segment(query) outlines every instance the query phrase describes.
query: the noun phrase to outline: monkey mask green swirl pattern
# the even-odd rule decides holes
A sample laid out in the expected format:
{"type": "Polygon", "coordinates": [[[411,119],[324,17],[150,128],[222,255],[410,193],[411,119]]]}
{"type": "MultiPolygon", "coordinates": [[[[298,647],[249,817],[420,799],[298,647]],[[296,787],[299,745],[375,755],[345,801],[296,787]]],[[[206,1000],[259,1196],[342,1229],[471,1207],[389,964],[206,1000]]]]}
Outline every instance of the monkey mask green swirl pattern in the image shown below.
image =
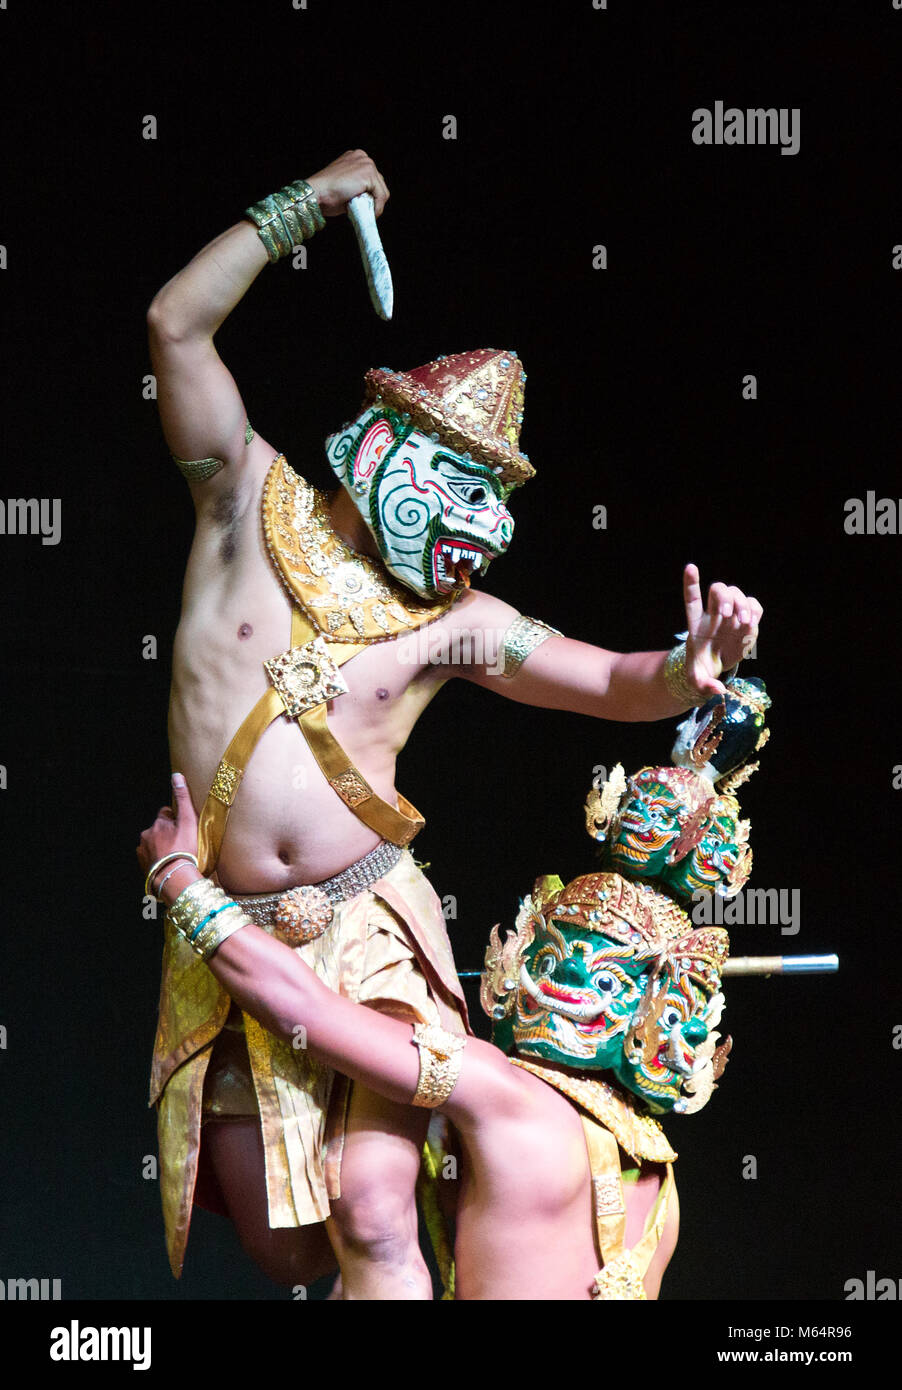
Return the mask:
{"type": "Polygon", "coordinates": [[[485,571],[491,561],[508,549],[514,523],[504,503],[509,491],[488,466],[444,448],[436,435],[427,436],[411,428],[408,421],[391,409],[373,406],[325,442],[329,462],[373,536],[386,570],[421,597],[435,599],[469,584],[470,575],[485,571]]]}

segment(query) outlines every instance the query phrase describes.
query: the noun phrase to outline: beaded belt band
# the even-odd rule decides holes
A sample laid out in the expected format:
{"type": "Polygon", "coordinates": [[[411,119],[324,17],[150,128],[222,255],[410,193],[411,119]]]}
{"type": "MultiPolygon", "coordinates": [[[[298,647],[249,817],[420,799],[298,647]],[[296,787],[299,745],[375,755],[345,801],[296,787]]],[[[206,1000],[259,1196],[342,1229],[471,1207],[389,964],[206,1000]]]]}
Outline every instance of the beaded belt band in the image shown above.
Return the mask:
{"type": "Polygon", "coordinates": [[[252,895],[232,895],[233,899],[252,922],[292,947],[300,946],[321,936],[332,922],[335,905],[352,898],[375,882],[394,867],[403,852],[402,847],[388,842],[383,842],[337,875],[314,885],[300,885],[279,893],[252,895]]]}

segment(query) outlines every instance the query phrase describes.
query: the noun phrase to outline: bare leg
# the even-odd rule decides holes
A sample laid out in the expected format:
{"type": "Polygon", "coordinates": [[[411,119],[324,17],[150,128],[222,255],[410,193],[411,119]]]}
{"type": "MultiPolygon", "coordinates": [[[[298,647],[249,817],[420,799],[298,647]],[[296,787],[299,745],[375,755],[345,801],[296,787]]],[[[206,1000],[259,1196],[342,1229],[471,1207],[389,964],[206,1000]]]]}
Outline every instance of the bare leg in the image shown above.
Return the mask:
{"type": "Polygon", "coordinates": [[[263,1143],[258,1119],[207,1123],[203,1130],[203,1142],[215,1171],[228,1211],[244,1249],[267,1276],[277,1283],[291,1287],[310,1284],[336,1269],[337,1262],[323,1223],[294,1228],[271,1228],[268,1223],[263,1143]]]}
{"type": "Polygon", "coordinates": [[[341,1169],[342,1198],[332,1203],[332,1215],[326,1225],[341,1266],[343,1298],[351,1300],[431,1300],[432,1282],[419,1247],[415,1195],[415,1188],[429,1115],[427,1111],[390,1102],[355,1084],[352,1089],[341,1169]]]}

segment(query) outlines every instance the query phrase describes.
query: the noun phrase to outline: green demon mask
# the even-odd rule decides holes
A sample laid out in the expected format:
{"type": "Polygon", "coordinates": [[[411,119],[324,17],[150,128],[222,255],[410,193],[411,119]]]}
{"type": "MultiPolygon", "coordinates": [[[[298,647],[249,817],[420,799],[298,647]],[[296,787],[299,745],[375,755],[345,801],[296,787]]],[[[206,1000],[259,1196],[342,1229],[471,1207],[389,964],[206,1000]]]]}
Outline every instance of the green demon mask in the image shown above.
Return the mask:
{"type": "Polygon", "coordinates": [[[705,1104],[727,1056],[728,1044],[715,1054],[717,1035],[713,1031],[721,1013],[720,972],[729,947],[726,933],[719,929],[695,930],[687,916],[670,897],[611,873],[582,876],[565,887],[557,877],[542,877],[520,907],[515,929],[502,944],[497,927],[493,930],[482,980],[481,1003],[493,1019],[493,1040],[504,1049],[583,1071],[608,1071],[657,1114],[672,1110],[689,1113],[705,1104]]]}
{"type": "Polygon", "coordinates": [[[689,769],[669,767],[644,768],[628,779],[624,779],[622,768],[618,764],[607,783],[591,792],[587,805],[587,825],[594,838],[604,843],[604,866],[629,878],[652,878],[679,861],[700,841],[714,794],[712,784],[689,769]]]}
{"type": "Polygon", "coordinates": [[[748,843],[749,821],[739,819],[739,805],[734,796],[720,796],[712,803],[701,841],[676,863],[665,867],[659,877],[680,899],[691,900],[694,894],[702,890],[726,897],[736,896],[751,875],[752,851],[748,843]]]}
{"type": "Polygon", "coordinates": [[[660,973],[650,972],[645,997],[635,1012],[631,1028],[612,1070],[623,1085],[642,1099],[652,1113],[681,1112],[700,1108],[700,1103],[690,1107],[690,1100],[699,1100],[700,1087],[706,1086],[704,1101],[709,1097],[713,1082],[714,1029],[722,1013],[723,997],[710,975],[703,984],[680,957],[666,957],[660,973]]]}
{"type": "Polygon", "coordinates": [[[509,1025],[511,1037],[522,1054],[553,1060],[569,1059],[571,1065],[612,1069],[622,1054],[623,1043],[633,1012],[641,1000],[643,968],[610,937],[571,925],[559,917],[544,923],[522,961],[514,1010],[509,1025]]]}

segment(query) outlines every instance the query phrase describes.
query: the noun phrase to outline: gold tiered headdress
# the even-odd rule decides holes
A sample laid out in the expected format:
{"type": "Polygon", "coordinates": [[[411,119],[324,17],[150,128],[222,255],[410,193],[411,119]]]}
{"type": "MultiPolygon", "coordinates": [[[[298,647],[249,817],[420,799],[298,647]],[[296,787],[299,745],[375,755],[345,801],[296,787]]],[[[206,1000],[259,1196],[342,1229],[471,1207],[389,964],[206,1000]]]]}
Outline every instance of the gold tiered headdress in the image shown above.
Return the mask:
{"type": "Polygon", "coordinates": [[[448,447],[492,468],[507,486],[519,486],[533,476],[536,470],[519,447],[519,431],[523,419],[525,371],[515,352],[491,349],[480,350],[440,357],[425,365],[406,372],[395,372],[388,368],[371,369],[366,375],[366,406],[378,400],[410,417],[415,428],[425,434],[436,433],[448,447]]]}

